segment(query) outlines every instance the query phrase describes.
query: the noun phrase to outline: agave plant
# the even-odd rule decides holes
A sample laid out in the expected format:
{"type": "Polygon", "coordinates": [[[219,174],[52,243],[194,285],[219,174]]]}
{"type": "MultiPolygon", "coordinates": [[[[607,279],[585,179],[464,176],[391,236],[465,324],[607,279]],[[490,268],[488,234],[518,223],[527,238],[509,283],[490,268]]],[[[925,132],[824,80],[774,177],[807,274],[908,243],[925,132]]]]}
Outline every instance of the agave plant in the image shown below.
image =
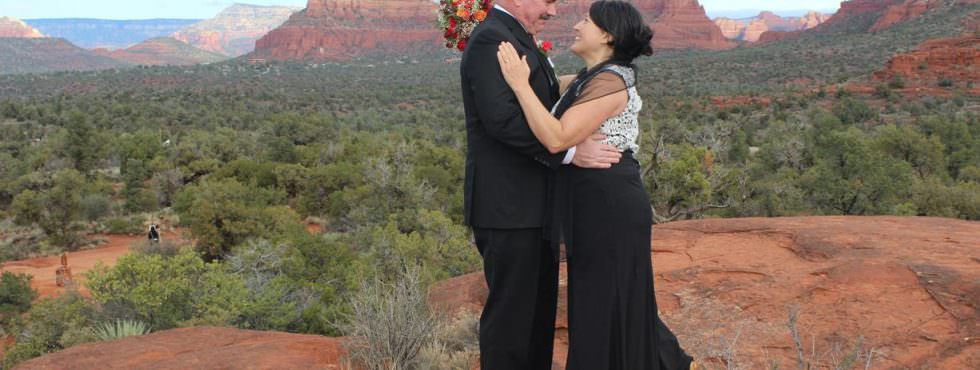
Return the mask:
{"type": "Polygon", "coordinates": [[[99,325],[94,328],[94,331],[97,338],[102,341],[109,341],[131,336],[137,336],[147,334],[151,331],[146,323],[136,320],[127,320],[123,319],[112,322],[106,322],[99,325]]]}

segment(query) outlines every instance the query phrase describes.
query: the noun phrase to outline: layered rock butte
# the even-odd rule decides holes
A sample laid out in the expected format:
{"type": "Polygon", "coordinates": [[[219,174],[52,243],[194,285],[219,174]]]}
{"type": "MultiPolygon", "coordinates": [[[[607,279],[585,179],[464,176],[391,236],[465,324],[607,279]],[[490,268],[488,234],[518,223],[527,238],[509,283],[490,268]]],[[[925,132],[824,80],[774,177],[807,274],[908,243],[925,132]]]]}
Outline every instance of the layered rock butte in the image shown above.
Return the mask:
{"type": "Polygon", "coordinates": [[[46,37],[42,33],[19,19],[10,17],[0,17],[0,37],[9,38],[41,38],[46,37]]]}
{"type": "MultiPolygon", "coordinates": [[[[371,53],[400,54],[443,48],[442,38],[434,24],[436,4],[428,0],[309,0],[307,9],[293,14],[283,25],[267,34],[256,42],[255,51],[250,57],[258,59],[319,61],[346,60],[371,53]]],[[[697,0],[634,0],[633,4],[639,8],[656,33],[653,44],[656,49],[684,49],[695,48],[716,50],[733,48],[737,44],[726,39],[719,29],[707,16],[697,0]]],[[[548,23],[540,38],[557,42],[559,48],[567,47],[574,38],[572,28],[587,11],[591,0],[567,0],[559,3],[558,17],[548,23]]]]}
{"type": "MultiPolygon", "coordinates": [[[[655,33],[652,44],[654,48],[659,50],[678,49],[698,49],[721,50],[735,48],[737,44],[729,40],[722,34],[721,29],[708,18],[704,9],[697,0],[632,0],[631,2],[641,13],[655,33]]],[[[587,13],[592,0],[567,0],[559,3],[558,17],[548,22],[540,38],[557,41],[560,48],[570,46],[574,38],[573,26],[587,13]]]]}
{"type": "Polygon", "coordinates": [[[261,6],[242,4],[235,4],[221,11],[216,17],[192,25],[173,34],[173,38],[182,41],[200,49],[235,57],[246,54],[254,50],[256,40],[285,22],[292,13],[301,9],[296,7],[261,6]]]}
{"type": "MultiPolygon", "coordinates": [[[[875,348],[874,369],[980,369],[980,282],[980,222],[938,218],[902,217],[798,217],[776,218],[715,219],[677,222],[654,226],[652,249],[658,303],[662,316],[688,351],[698,356],[701,361],[722,367],[726,348],[732,345],[741,369],[770,368],[770,361],[778,361],[781,368],[795,368],[795,349],[787,325],[788,307],[799,307],[798,328],[808,355],[814,347],[822,369],[836,344],[846,351],[862,336],[866,348],[875,348]]],[[[189,328],[108,342],[83,345],[23,363],[18,369],[239,368],[339,368],[343,340],[322,337],[209,328],[189,328]]],[[[430,292],[430,303],[448,315],[459,310],[480,311],[487,293],[482,274],[476,273],[437,283],[430,292]]],[[[562,369],[567,353],[568,330],[566,296],[562,292],[557,323],[555,364],[562,369]]],[[[568,276],[563,273],[560,280],[563,292],[568,276]]]]}
{"type": "Polygon", "coordinates": [[[790,32],[810,29],[815,27],[829,19],[830,15],[812,11],[801,17],[781,17],[771,12],[765,11],[753,18],[745,19],[732,19],[723,17],[714,19],[714,23],[717,24],[726,38],[734,40],[741,40],[751,42],[756,42],[763,33],[770,31],[790,32]]]}
{"type": "Polygon", "coordinates": [[[431,50],[441,46],[440,35],[434,24],[436,4],[429,0],[309,0],[307,8],[294,14],[282,25],[256,41],[253,57],[280,60],[300,60],[313,61],[344,60],[381,51],[392,54],[401,54],[422,48],[431,50]]]}

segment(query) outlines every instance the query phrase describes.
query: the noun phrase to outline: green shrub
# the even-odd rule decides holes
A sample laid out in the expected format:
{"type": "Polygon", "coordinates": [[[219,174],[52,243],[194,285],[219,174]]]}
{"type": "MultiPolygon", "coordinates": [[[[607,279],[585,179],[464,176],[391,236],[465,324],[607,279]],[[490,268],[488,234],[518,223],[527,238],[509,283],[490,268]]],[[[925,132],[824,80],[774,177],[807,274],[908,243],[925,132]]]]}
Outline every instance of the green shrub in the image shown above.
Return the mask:
{"type": "Polygon", "coordinates": [[[131,336],[138,336],[148,334],[150,331],[148,325],[142,321],[120,319],[115,321],[107,322],[98,325],[93,329],[96,337],[101,341],[109,341],[131,336]]]}
{"type": "Polygon", "coordinates": [[[946,88],[950,88],[954,86],[955,84],[953,80],[949,78],[944,78],[939,81],[938,86],[941,87],[946,88]]]}
{"type": "Polygon", "coordinates": [[[97,194],[89,194],[82,197],[80,201],[81,212],[84,219],[88,221],[96,221],[109,214],[111,207],[111,201],[107,195],[95,193],[97,194]]]}
{"type": "Polygon", "coordinates": [[[88,286],[95,300],[117,315],[131,318],[148,323],[155,330],[167,329],[188,324],[231,325],[244,307],[246,291],[240,277],[226,272],[217,263],[205,263],[193,250],[185,249],[171,258],[154,254],[131,254],[121,257],[112,269],[99,264],[86,274],[88,286]]]}
{"type": "Polygon", "coordinates": [[[107,219],[103,224],[104,231],[109,234],[122,234],[133,235],[140,234],[145,231],[144,229],[143,218],[138,216],[131,216],[129,217],[115,217],[107,219]]]}
{"type": "Polygon", "coordinates": [[[24,313],[30,309],[31,303],[37,296],[37,292],[31,287],[30,283],[32,279],[32,275],[15,273],[4,271],[0,277],[0,318],[4,315],[24,313]]]}
{"type": "Polygon", "coordinates": [[[9,351],[3,361],[3,368],[9,368],[18,363],[29,359],[84,343],[97,340],[90,328],[97,315],[95,307],[85,298],[76,291],[69,291],[55,298],[46,298],[34,304],[27,315],[17,337],[17,342],[9,351]]]}

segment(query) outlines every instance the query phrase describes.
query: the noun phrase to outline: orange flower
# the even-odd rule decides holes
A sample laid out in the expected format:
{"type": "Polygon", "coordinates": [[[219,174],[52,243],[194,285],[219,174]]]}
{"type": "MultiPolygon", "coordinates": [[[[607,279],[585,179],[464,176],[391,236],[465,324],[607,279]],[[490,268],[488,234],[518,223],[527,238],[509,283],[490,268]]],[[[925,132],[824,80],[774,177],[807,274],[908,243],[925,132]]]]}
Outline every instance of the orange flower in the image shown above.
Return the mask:
{"type": "Polygon", "coordinates": [[[469,20],[470,18],[470,14],[468,10],[464,8],[461,8],[457,10],[456,16],[461,18],[464,20],[469,20]]]}
{"type": "Polygon", "coordinates": [[[481,22],[486,18],[487,14],[487,12],[483,10],[482,10],[475,12],[474,19],[475,17],[476,21],[481,22]]]}

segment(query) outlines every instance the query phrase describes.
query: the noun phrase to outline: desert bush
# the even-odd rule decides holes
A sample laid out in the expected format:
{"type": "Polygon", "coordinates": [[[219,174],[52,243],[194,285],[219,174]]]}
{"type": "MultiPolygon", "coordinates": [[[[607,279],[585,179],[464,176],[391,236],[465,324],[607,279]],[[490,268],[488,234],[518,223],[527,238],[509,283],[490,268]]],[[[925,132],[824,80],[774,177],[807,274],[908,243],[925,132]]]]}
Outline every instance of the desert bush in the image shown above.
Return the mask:
{"type": "Polygon", "coordinates": [[[221,265],[214,263],[205,263],[193,250],[185,249],[173,257],[168,257],[156,254],[130,254],[122,257],[112,269],[100,264],[86,273],[88,287],[96,301],[129,318],[146,322],[155,330],[167,329],[182,325],[204,324],[217,325],[230,325],[236,320],[244,306],[246,291],[240,277],[226,272],[221,265]]]}
{"type": "Polygon", "coordinates": [[[423,347],[419,355],[419,369],[444,370],[471,369],[479,358],[479,314],[472,312],[462,312],[456,319],[446,322],[441,322],[436,332],[435,340],[427,346],[423,347]]]}
{"type": "Polygon", "coordinates": [[[476,249],[472,244],[469,229],[456,223],[440,211],[419,210],[410,223],[391,215],[387,224],[365,227],[351,233],[355,247],[364,252],[375,270],[374,274],[384,280],[399,278],[405,266],[419,266],[423,285],[475,271],[480,267],[480,258],[476,249]]]}
{"type": "Polygon", "coordinates": [[[166,257],[172,257],[181,253],[184,248],[191,248],[175,241],[167,239],[163,239],[158,242],[154,242],[149,240],[141,240],[131,243],[130,247],[132,251],[138,253],[160,255],[166,257]]]}
{"type": "Polygon", "coordinates": [[[16,344],[10,349],[3,361],[3,368],[9,368],[20,362],[49,353],[96,340],[90,328],[98,314],[94,305],[73,289],[57,297],[43,299],[35,304],[27,313],[24,325],[20,328],[16,344]]]}
{"type": "Polygon", "coordinates": [[[12,205],[17,223],[23,226],[36,225],[45,232],[49,239],[51,244],[70,250],[76,250],[84,240],[79,233],[80,227],[76,222],[81,219],[81,191],[88,185],[82,175],[77,171],[69,169],[59,171],[52,176],[50,187],[39,191],[25,190],[14,197],[12,205]]]}
{"type": "Polygon", "coordinates": [[[396,282],[387,283],[377,279],[366,284],[351,301],[352,312],[346,323],[341,326],[343,331],[351,340],[347,343],[347,351],[355,365],[372,370],[422,369],[420,351],[434,342],[439,324],[437,318],[429,309],[426,302],[427,294],[421,283],[418,268],[406,270],[396,282]]]}
{"type": "Polygon", "coordinates": [[[84,219],[88,221],[96,221],[109,214],[111,207],[111,201],[109,197],[104,194],[95,193],[83,196],[80,201],[81,212],[84,219]]]}
{"type": "Polygon", "coordinates": [[[30,285],[33,276],[25,274],[17,274],[5,271],[0,278],[0,335],[12,332],[16,330],[16,326],[20,323],[20,315],[28,311],[31,307],[32,301],[37,297],[37,293],[30,285]]]}
{"type": "Polygon", "coordinates": [[[95,337],[102,341],[109,341],[131,336],[138,336],[147,334],[151,331],[146,323],[140,321],[121,319],[103,323],[98,325],[93,329],[95,337]]]}
{"type": "Polygon", "coordinates": [[[106,220],[102,223],[103,229],[104,232],[110,234],[121,234],[132,235],[139,234],[145,231],[144,228],[144,221],[142,217],[136,216],[125,216],[123,217],[113,217],[106,220]]]}

